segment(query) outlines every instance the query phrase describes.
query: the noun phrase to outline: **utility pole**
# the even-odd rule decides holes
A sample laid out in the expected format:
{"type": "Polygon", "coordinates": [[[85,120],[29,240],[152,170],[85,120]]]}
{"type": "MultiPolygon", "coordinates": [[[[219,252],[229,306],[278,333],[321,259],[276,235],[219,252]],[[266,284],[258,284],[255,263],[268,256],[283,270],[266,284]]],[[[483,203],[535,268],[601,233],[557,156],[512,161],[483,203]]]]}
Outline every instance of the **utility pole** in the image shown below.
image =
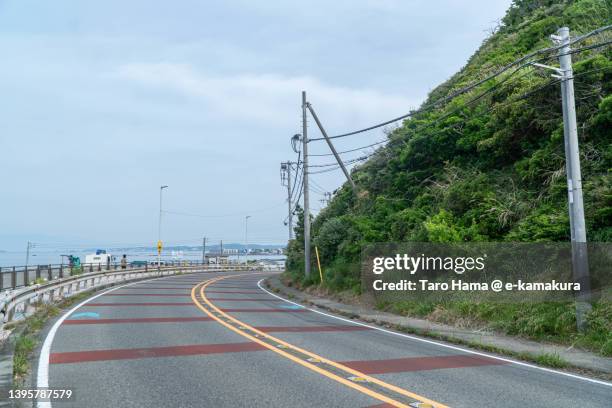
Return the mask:
{"type": "Polygon", "coordinates": [[[206,242],[206,237],[203,237],[202,254],[202,263],[204,266],[205,260],[206,242]]]}
{"type": "Polygon", "coordinates": [[[311,253],[310,238],[310,218],[309,195],[308,170],[308,147],[307,124],[307,105],[306,92],[302,90],[302,118],[303,122],[302,126],[303,158],[303,198],[304,210],[303,214],[304,218],[304,241],[305,249],[304,247],[305,265],[305,277],[309,277],[311,272],[310,257],[311,253]]]}
{"type": "Polygon", "coordinates": [[[293,219],[292,212],[291,189],[291,170],[292,162],[289,161],[281,163],[281,185],[286,185],[287,187],[288,199],[287,197],[288,207],[288,220],[289,240],[291,240],[293,235],[293,219]]]}
{"type": "Polygon", "coordinates": [[[245,265],[248,265],[248,256],[249,252],[248,241],[248,221],[251,216],[247,215],[246,217],[245,215],[245,243],[246,247],[245,260],[245,265]]]}
{"type": "Polygon", "coordinates": [[[558,30],[557,35],[551,35],[551,39],[559,46],[558,52],[560,68],[553,67],[537,63],[532,64],[538,67],[553,70],[557,74],[552,76],[561,80],[562,109],[564,128],[564,144],[566,160],[566,170],[568,194],[568,203],[572,252],[572,268],[574,281],[580,283],[581,288],[576,298],[576,318],[577,328],[581,331],[585,331],[587,324],[586,316],[591,309],[591,294],[587,242],[582,189],[582,178],[581,173],[574,90],[569,28],[564,26],[558,30]]]}
{"type": "Polygon", "coordinates": [[[26,271],[29,264],[30,250],[30,249],[34,247],[34,245],[32,242],[28,241],[27,243],[26,258],[25,267],[26,265],[26,271]]]}
{"type": "Polygon", "coordinates": [[[164,189],[168,188],[167,184],[160,186],[159,201],[159,210],[158,231],[158,241],[157,245],[158,255],[158,267],[162,266],[161,265],[161,256],[162,246],[161,235],[162,213],[163,213],[162,206],[162,193],[164,189]]]}
{"type": "Polygon", "coordinates": [[[580,283],[581,289],[576,300],[576,314],[577,326],[580,331],[585,330],[587,325],[586,316],[591,309],[590,298],[590,284],[586,230],[583,201],[582,183],[575,103],[569,27],[561,27],[552,39],[560,44],[559,56],[563,105],[564,133],[566,149],[566,157],[569,210],[572,236],[572,263],[574,280],[580,283]]]}

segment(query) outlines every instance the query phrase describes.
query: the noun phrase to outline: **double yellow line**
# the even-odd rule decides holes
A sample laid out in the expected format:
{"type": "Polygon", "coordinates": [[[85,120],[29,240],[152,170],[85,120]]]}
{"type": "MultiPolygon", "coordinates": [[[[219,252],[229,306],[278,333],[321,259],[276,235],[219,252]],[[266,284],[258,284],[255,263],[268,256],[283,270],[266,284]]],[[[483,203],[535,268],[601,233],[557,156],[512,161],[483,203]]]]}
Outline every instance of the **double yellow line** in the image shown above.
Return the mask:
{"type": "Polygon", "coordinates": [[[418,407],[448,408],[447,406],[365,374],[346,366],[295,346],[259,330],[229,315],[210,302],[205,294],[206,287],[220,280],[245,275],[235,275],[209,279],[192,288],[191,297],[196,306],[217,322],[246,338],[300,365],[369,396],[396,407],[411,408],[411,406],[378,392],[361,385],[363,383],[370,383],[399,395],[406,397],[419,403],[418,407]],[[352,375],[352,379],[342,377],[318,366],[307,360],[328,365],[352,375]],[[308,360],[299,358],[284,350],[291,350],[309,356],[308,360]],[[197,292],[198,286],[200,296],[207,308],[197,299],[197,292]],[[270,344],[262,340],[262,338],[272,341],[277,345],[270,344]],[[257,337],[250,334],[245,331],[256,333],[257,337]]]}

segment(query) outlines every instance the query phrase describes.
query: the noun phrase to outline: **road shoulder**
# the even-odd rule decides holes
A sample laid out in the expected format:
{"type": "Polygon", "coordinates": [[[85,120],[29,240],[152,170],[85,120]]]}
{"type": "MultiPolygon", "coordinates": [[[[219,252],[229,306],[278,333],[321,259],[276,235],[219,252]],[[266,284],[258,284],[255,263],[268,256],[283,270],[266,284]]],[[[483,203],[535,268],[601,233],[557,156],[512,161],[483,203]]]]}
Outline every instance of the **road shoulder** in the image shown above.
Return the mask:
{"type": "Polygon", "coordinates": [[[294,288],[288,287],[282,283],[280,276],[274,276],[265,280],[265,286],[274,292],[281,294],[289,299],[356,320],[395,330],[480,350],[537,364],[538,357],[548,355],[558,355],[568,366],[556,369],[580,374],[610,381],[612,377],[612,358],[607,358],[585,351],[552,344],[543,343],[505,336],[490,332],[470,330],[432,322],[427,320],[395,315],[390,313],[378,311],[362,306],[343,303],[330,299],[304,293],[294,288]]]}

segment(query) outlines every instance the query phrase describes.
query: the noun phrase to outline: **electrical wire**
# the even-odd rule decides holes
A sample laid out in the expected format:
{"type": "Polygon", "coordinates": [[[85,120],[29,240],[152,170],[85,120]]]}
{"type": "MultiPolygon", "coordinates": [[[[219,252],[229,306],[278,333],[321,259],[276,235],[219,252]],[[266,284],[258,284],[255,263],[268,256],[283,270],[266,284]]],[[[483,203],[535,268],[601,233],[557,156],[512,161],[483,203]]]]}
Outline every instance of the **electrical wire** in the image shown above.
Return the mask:
{"type": "MultiPolygon", "coordinates": [[[[311,165],[307,166],[310,168],[311,167],[318,168],[335,166],[340,165],[336,162],[332,162],[332,163],[319,164],[315,165],[311,165]]],[[[357,158],[349,160],[342,162],[345,164],[350,164],[355,162],[362,161],[364,156],[362,156],[357,158]]]]}
{"type": "Polygon", "coordinates": [[[296,167],[295,177],[292,189],[290,196],[291,202],[295,203],[296,201],[296,195],[295,195],[299,190],[300,189],[296,186],[301,183],[301,180],[303,176],[303,172],[299,170],[302,166],[303,168],[303,163],[298,163],[296,167]]]}
{"type": "MultiPolygon", "coordinates": [[[[368,145],[359,147],[352,149],[336,152],[340,155],[343,154],[357,151],[365,149],[388,142],[388,138],[368,145]]],[[[332,153],[327,153],[323,154],[309,154],[309,156],[325,157],[326,156],[334,156],[334,154],[332,153]]]]}
{"type": "MultiPolygon", "coordinates": [[[[531,62],[527,65],[533,65],[534,63],[547,61],[553,58],[556,58],[561,55],[571,55],[612,44],[612,40],[603,42],[575,49],[563,54],[544,57],[531,62]]],[[[363,146],[351,149],[338,152],[339,155],[366,149],[384,144],[385,143],[389,142],[389,139],[385,139],[363,146]]],[[[334,153],[325,153],[323,154],[311,154],[308,156],[316,156],[321,157],[334,156],[334,153]]],[[[309,140],[315,140],[314,138],[309,140]]]]}
{"type": "MultiPolygon", "coordinates": [[[[413,130],[413,133],[417,133],[427,128],[434,126],[449,117],[476,103],[488,94],[493,94],[502,91],[503,89],[496,86],[488,89],[474,97],[464,104],[446,113],[432,121],[418,128],[413,130]]],[[[612,44],[612,41],[606,41],[608,42],[600,43],[574,50],[571,52],[576,53],[595,48],[601,47],[607,45],[612,44]]],[[[405,142],[403,139],[397,139],[389,142],[387,147],[391,147],[396,143],[405,142]]],[[[518,80],[532,73],[530,71],[524,73],[520,76],[514,79],[518,80]]],[[[498,104],[494,104],[487,112],[502,105],[498,104]]],[[[556,56],[552,56],[540,60],[544,61],[551,58],[556,58],[556,56]]],[[[368,158],[373,156],[377,152],[373,152],[367,156],[368,158]]],[[[579,74],[574,76],[579,76],[583,74],[579,74]]],[[[502,85],[501,81],[498,85],[502,85]]],[[[507,82],[505,79],[503,82],[507,82]]],[[[552,83],[558,83],[558,81],[552,83]]]]}
{"type": "MultiPolygon", "coordinates": [[[[553,85],[561,83],[563,79],[556,79],[548,82],[511,100],[498,103],[489,107],[486,111],[482,112],[477,115],[473,115],[469,118],[479,117],[489,113],[494,110],[500,107],[507,106],[529,98],[533,95],[553,85]]],[[[481,98],[479,97],[468,102],[464,105],[437,119],[429,124],[425,125],[418,129],[414,129],[414,134],[439,122],[447,117],[468,106],[481,98]]],[[[575,74],[574,74],[572,78],[576,78],[596,72],[608,70],[612,70],[612,67],[602,67],[575,74]]],[[[432,135],[437,135],[448,129],[448,126],[435,133],[432,135]]],[[[374,156],[376,152],[368,156],[368,158],[374,156]]],[[[392,144],[390,143],[388,147],[392,144]]]]}
{"type": "MultiPolygon", "coordinates": [[[[435,108],[444,103],[470,91],[475,88],[499,76],[505,72],[516,66],[517,68],[506,77],[501,83],[505,82],[512,76],[525,67],[533,65],[534,61],[524,62],[529,59],[541,54],[555,51],[567,45],[563,44],[535,51],[513,61],[494,73],[486,77],[435,101],[424,105],[420,108],[409,112],[405,114],[389,120],[358,130],[328,137],[330,139],[341,138],[373,130],[430,110],[435,108]]],[[[610,29],[612,24],[592,31],[569,42],[570,45],[583,40],[589,37],[610,29]]],[[[608,41],[604,43],[583,47],[585,50],[607,45],[608,41]]],[[[323,137],[309,139],[308,142],[324,140],[326,139],[323,137]]],[[[558,54],[553,57],[575,53],[576,49],[564,54],[558,54]]],[[[545,59],[550,59],[550,56],[545,59]]]]}

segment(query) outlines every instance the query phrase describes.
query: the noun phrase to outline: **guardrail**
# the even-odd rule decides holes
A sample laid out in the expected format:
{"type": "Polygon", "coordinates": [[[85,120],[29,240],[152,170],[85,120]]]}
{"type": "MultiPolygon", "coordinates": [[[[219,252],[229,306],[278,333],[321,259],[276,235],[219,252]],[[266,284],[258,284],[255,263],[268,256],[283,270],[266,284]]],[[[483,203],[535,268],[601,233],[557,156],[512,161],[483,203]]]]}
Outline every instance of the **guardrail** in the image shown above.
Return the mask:
{"type": "Polygon", "coordinates": [[[159,277],[188,271],[192,273],[201,271],[218,272],[234,270],[252,270],[259,269],[243,265],[185,265],[163,266],[159,268],[135,268],[116,271],[107,270],[100,272],[93,272],[59,279],[43,284],[37,284],[14,291],[0,301],[0,313],[2,317],[1,323],[5,324],[14,320],[15,315],[26,316],[40,304],[51,303],[84,291],[111,286],[124,282],[130,282],[158,276],[159,277]]]}
{"type": "MultiPolygon", "coordinates": [[[[122,265],[118,262],[106,264],[82,264],[77,267],[73,267],[63,264],[0,267],[0,292],[10,289],[14,289],[28,286],[35,282],[40,283],[41,280],[48,281],[86,273],[122,270],[122,265]]],[[[206,264],[199,261],[162,261],[162,266],[207,266],[212,267],[224,265],[206,264]]],[[[143,269],[148,270],[153,268],[157,269],[157,264],[147,263],[141,265],[133,263],[127,263],[125,270],[138,270],[143,269]]]]}

